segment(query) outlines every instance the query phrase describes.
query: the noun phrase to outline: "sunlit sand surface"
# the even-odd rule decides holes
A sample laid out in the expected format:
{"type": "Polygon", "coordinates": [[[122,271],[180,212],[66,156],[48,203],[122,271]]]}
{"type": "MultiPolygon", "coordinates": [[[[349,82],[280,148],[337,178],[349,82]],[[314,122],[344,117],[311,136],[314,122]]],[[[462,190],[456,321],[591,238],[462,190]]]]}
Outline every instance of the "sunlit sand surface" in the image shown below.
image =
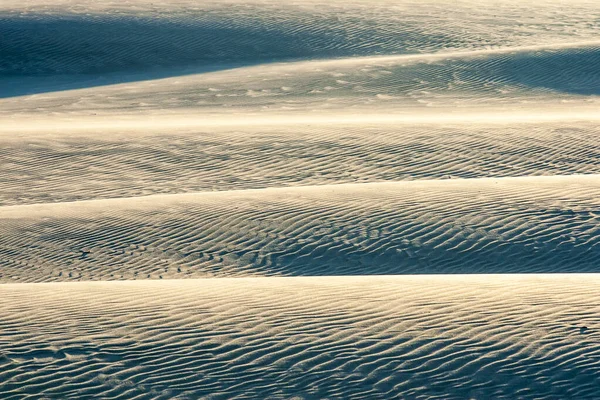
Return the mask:
{"type": "Polygon", "coordinates": [[[600,240],[600,175],[417,181],[210,192],[59,203],[9,206],[0,208],[4,228],[0,232],[0,259],[4,265],[0,281],[56,281],[287,275],[291,276],[399,274],[597,272],[600,240]]]}
{"type": "Polygon", "coordinates": [[[4,399],[16,399],[40,392],[51,398],[298,398],[424,398],[443,399],[486,398],[515,399],[595,398],[600,370],[600,335],[597,328],[599,307],[596,300],[600,282],[596,275],[495,275],[275,278],[31,284],[0,285],[2,321],[0,372],[4,399]]]}
{"type": "Polygon", "coordinates": [[[232,399],[600,399],[600,308],[596,305],[600,282],[600,38],[597,1],[353,0],[98,1],[50,0],[7,0],[0,2],[0,268],[0,399],[232,399]]]}

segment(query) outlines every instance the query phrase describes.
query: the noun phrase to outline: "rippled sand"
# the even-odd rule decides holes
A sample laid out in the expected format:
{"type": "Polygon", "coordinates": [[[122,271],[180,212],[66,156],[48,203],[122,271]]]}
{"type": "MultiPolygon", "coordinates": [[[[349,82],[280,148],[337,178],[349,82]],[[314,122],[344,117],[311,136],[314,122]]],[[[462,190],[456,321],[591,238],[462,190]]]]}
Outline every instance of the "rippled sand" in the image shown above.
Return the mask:
{"type": "Polygon", "coordinates": [[[280,399],[370,398],[379,399],[599,399],[600,385],[598,335],[600,312],[595,300],[600,278],[600,46],[597,2],[437,0],[149,1],[5,0],[0,5],[0,315],[0,399],[199,399],[259,398],[280,399]]]}

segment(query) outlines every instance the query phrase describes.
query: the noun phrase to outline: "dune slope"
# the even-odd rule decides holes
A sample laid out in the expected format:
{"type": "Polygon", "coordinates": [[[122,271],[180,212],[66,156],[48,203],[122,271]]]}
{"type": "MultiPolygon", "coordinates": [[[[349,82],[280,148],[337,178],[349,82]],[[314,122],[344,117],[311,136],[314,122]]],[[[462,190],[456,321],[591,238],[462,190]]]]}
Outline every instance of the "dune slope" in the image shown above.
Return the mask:
{"type": "Polygon", "coordinates": [[[335,59],[268,64],[135,82],[83,89],[40,94],[0,100],[2,107],[0,117],[21,116],[92,116],[166,114],[170,113],[231,115],[235,113],[299,113],[318,114],[350,109],[363,112],[391,112],[452,111],[498,109],[510,111],[529,110],[551,107],[578,109],[593,106],[597,112],[600,89],[600,74],[596,67],[600,59],[599,40],[491,50],[436,52],[425,54],[335,59]]]}
{"type": "Polygon", "coordinates": [[[581,174],[600,174],[600,130],[596,122],[531,122],[490,124],[483,121],[475,122],[460,121],[446,124],[422,124],[386,123],[372,117],[371,122],[327,123],[301,123],[294,125],[284,119],[280,124],[248,126],[151,127],[141,132],[134,128],[115,130],[82,126],[69,132],[13,132],[0,135],[0,149],[4,170],[0,178],[0,205],[9,205],[139,196],[151,194],[233,190],[288,186],[409,180],[414,179],[467,178],[581,174]]]}
{"type": "Polygon", "coordinates": [[[1,0],[0,5],[0,399],[473,399],[600,399],[600,308],[597,304],[600,275],[600,10],[597,0],[129,0],[1,0]]]}
{"type": "Polygon", "coordinates": [[[598,272],[600,179],[598,175],[578,176],[416,181],[393,183],[337,185],[141,197],[133,198],[1,207],[0,258],[4,266],[0,279],[4,281],[51,281],[263,275],[366,275],[372,274],[598,272]]]}
{"type": "Polygon", "coordinates": [[[0,6],[0,29],[3,33],[0,63],[0,97],[143,79],[143,77],[171,76],[211,68],[221,68],[237,64],[255,64],[286,60],[334,58],[353,56],[431,52],[443,50],[517,46],[597,40],[598,24],[588,17],[597,11],[592,0],[572,0],[567,8],[557,2],[503,0],[490,7],[481,7],[479,2],[471,0],[401,1],[278,1],[274,0],[198,1],[193,0],[116,2],[104,0],[84,3],[59,0],[4,0],[0,6]],[[47,76],[62,77],[52,81],[47,76]]]}
{"type": "Polygon", "coordinates": [[[0,334],[0,391],[5,399],[38,398],[153,398],[157,399],[296,398],[453,399],[476,398],[594,399],[600,397],[598,331],[588,327],[598,323],[598,306],[595,300],[600,284],[598,277],[586,275],[529,276],[373,277],[281,278],[0,285],[0,296],[7,300],[0,305],[4,329],[0,334]]]}

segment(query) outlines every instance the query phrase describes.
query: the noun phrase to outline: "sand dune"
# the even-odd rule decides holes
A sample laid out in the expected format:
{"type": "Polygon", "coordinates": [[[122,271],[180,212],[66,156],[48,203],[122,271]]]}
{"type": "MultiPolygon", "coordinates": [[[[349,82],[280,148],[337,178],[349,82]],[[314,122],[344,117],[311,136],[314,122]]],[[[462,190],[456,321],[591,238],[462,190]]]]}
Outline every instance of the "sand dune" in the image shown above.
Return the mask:
{"type": "Polygon", "coordinates": [[[600,282],[600,48],[597,0],[510,0],[184,0],[148,1],[4,0],[0,2],[0,399],[359,399],[600,399],[599,308],[596,301],[600,282]]]}
{"type": "Polygon", "coordinates": [[[100,0],[83,4],[75,1],[49,0],[22,1],[4,0],[0,6],[0,28],[4,31],[0,64],[0,76],[16,77],[20,80],[0,80],[0,96],[102,84],[126,80],[139,80],[140,76],[124,76],[125,73],[149,74],[154,77],[176,75],[209,66],[233,64],[257,64],[272,61],[427,52],[451,49],[464,50],[492,47],[539,45],[597,40],[597,26],[589,23],[589,16],[597,12],[595,1],[571,0],[568,7],[553,1],[524,2],[513,0],[494,1],[485,6],[479,1],[438,0],[434,1],[405,0],[399,1],[245,1],[133,1],[119,2],[100,0]],[[50,75],[69,77],[53,83],[42,79],[30,81],[21,78],[50,75]]]}
{"type": "Polygon", "coordinates": [[[404,398],[458,399],[473,398],[595,399],[599,397],[598,293],[600,282],[596,275],[522,276],[364,277],[233,279],[174,281],[1,285],[3,330],[0,336],[0,374],[5,400],[41,396],[48,398],[154,398],[158,399],[237,398],[374,398],[379,399],[404,398]]]}
{"type": "Polygon", "coordinates": [[[600,91],[600,74],[596,67],[600,59],[599,42],[572,43],[566,47],[544,47],[504,49],[497,51],[481,51],[373,58],[357,58],[311,62],[282,63],[128,83],[0,100],[1,116],[63,115],[71,117],[81,115],[111,116],[115,114],[139,114],[176,112],[221,114],[282,112],[287,113],[329,113],[338,110],[410,112],[435,109],[439,112],[478,108],[498,108],[512,112],[544,107],[568,107],[575,110],[592,105],[597,110],[600,91]]]}
{"type": "MultiPolygon", "coordinates": [[[[600,151],[598,122],[539,122],[491,124],[489,119],[481,118],[477,123],[464,118],[457,123],[384,123],[375,115],[369,122],[343,123],[353,116],[334,122],[293,125],[291,118],[271,119],[269,124],[250,125],[249,119],[238,120],[239,126],[208,126],[193,128],[160,126],[160,122],[138,120],[125,130],[94,127],[91,122],[77,129],[50,131],[41,123],[38,131],[7,132],[0,136],[0,147],[5,169],[0,178],[0,204],[7,205],[139,196],[151,194],[259,188],[285,186],[418,179],[499,177],[508,176],[586,174],[600,173],[598,158],[600,151]],[[144,123],[148,124],[148,130],[135,129],[144,123]]],[[[172,118],[173,123],[181,122],[182,118],[172,118]]]]}
{"type": "Polygon", "coordinates": [[[137,198],[1,207],[0,255],[4,266],[0,280],[38,282],[42,281],[180,278],[220,276],[293,275],[369,275],[374,274],[598,272],[600,175],[582,176],[417,181],[394,183],[337,185],[141,197],[137,198]]]}

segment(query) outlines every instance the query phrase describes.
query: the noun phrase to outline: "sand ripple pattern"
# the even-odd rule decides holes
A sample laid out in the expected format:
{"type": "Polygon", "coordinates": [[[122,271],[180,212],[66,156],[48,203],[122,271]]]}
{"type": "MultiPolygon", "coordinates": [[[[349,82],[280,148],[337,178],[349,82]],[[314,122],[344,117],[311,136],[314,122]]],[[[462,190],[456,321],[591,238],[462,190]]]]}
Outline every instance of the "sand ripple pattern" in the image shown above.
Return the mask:
{"type": "Polygon", "coordinates": [[[11,135],[0,137],[0,157],[4,173],[0,177],[0,205],[24,204],[201,191],[247,189],[296,185],[309,185],[421,179],[497,177],[510,176],[585,174],[600,173],[600,130],[597,123],[570,123],[510,124],[506,125],[464,124],[440,126],[414,126],[375,124],[358,124],[343,126],[316,125],[206,129],[182,129],[145,135],[129,132],[102,134],[76,132],[71,135],[37,135],[29,133],[17,137],[11,135]]]}
{"type": "Polygon", "coordinates": [[[0,285],[0,295],[4,300],[0,305],[3,329],[0,333],[0,392],[5,400],[44,398],[179,399],[279,398],[310,399],[336,398],[405,399],[527,398],[544,399],[596,399],[600,397],[600,363],[599,308],[595,300],[600,289],[600,278],[587,275],[540,276],[513,277],[370,277],[234,279],[93,283],[0,285]]]}
{"type": "Polygon", "coordinates": [[[496,50],[468,52],[434,53],[414,56],[362,57],[306,62],[279,63],[128,83],[0,100],[2,116],[20,115],[109,116],[113,114],[161,113],[178,112],[192,114],[196,112],[231,115],[238,113],[297,113],[318,114],[352,110],[384,110],[388,112],[411,112],[435,109],[454,110],[500,108],[510,110],[568,106],[575,108],[599,105],[600,83],[600,41],[571,44],[564,47],[553,44],[518,50],[496,50]]]}
{"type": "Polygon", "coordinates": [[[275,60],[325,58],[348,56],[429,52],[447,49],[463,49],[596,39],[598,31],[598,22],[590,23],[589,14],[596,11],[593,2],[572,1],[567,9],[560,4],[514,1],[504,1],[503,7],[479,7],[477,13],[469,12],[479,4],[474,1],[429,1],[407,0],[393,2],[335,1],[181,1],[159,2],[137,1],[119,2],[99,1],[88,4],[60,1],[47,2],[6,0],[0,6],[3,40],[0,46],[0,76],[18,75],[23,76],[143,71],[149,68],[189,67],[240,62],[259,63],[275,60]]]}
{"type": "Polygon", "coordinates": [[[395,183],[339,185],[159,196],[8,207],[0,207],[0,261],[3,265],[0,280],[24,282],[87,280],[186,278],[217,276],[422,274],[479,273],[599,272],[600,242],[600,177],[583,175],[559,177],[450,180],[395,183]]]}
{"type": "Polygon", "coordinates": [[[0,5],[0,399],[439,399],[600,399],[600,67],[598,0],[289,0],[94,0],[1,0],[0,5]]]}

